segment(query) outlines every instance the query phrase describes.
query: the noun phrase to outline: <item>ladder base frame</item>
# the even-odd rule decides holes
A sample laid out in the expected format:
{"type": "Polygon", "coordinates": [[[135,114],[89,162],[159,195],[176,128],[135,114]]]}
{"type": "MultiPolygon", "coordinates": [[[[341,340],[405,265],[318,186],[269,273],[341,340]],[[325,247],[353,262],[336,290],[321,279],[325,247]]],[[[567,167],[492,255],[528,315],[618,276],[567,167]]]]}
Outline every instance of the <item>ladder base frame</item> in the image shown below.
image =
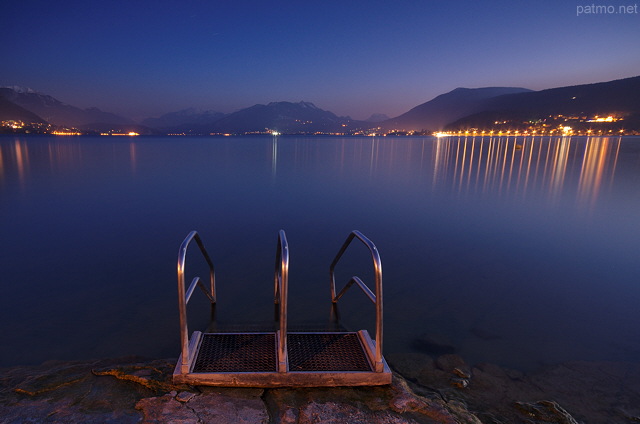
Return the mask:
{"type": "MultiPolygon", "coordinates": [[[[179,358],[173,374],[173,384],[179,384],[227,387],[256,387],[263,388],[286,387],[325,387],[348,386],[374,386],[391,384],[392,374],[386,360],[382,358],[383,368],[381,372],[375,372],[374,356],[375,344],[365,329],[356,333],[369,363],[370,371],[297,371],[277,372],[277,363],[273,372],[195,372],[181,373],[182,356],[179,358]]],[[[189,370],[193,370],[201,346],[201,342],[205,334],[197,331],[193,333],[189,344],[195,349],[189,360],[189,370]]],[[[292,332],[291,334],[309,335],[322,333],[314,333],[292,332]]],[[[335,334],[349,334],[351,333],[336,332],[335,334]]],[[[225,334],[223,333],[207,333],[211,334],[225,334]]]]}

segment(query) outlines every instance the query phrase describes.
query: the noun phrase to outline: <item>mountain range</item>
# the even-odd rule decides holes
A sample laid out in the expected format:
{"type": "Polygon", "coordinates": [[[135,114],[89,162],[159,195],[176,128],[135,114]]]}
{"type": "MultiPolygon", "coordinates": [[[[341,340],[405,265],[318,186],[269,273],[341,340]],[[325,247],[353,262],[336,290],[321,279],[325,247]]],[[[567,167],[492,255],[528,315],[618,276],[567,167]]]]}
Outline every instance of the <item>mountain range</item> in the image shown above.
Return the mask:
{"type": "Polygon", "coordinates": [[[140,123],[148,127],[154,128],[167,133],[189,133],[202,131],[206,133],[206,128],[213,126],[214,123],[226,115],[224,113],[213,111],[204,111],[193,108],[190,108],[168,113],[156,118],[149,118],[145,119],[140,123]]]}
{"type": "Polygon", "coordinates": [[[297,103],[287,102],[273,102],[266,105],[258,104],[222,117],[210,127],[211,132],[224,133],[255,132],[264,132],[266,128],[283,133],[313,133],[318,132],[327,133],[344,132],[369,126],[368,123],[353,120],[349,117],[339,117],[331,112],[320,109],[312,103],[302,101],[297,103]]]}
{"type": "Polygon", "coordinates": [[[32,112],[12,102],[6,98],[0,95],[0,120],[14,120],[30,122],[40,122],[47,123],[44,119],[32,112]]]}
{"type": "Polygon", "coordinates": [[[149,118],[142,121],[143,125],[160,130],[167,133],[204,134],[218,133],[222,134],[233,133],[263,133],[267,131],[275,131],[292,134],[298,133],[333,132],[343,132],[356,128],[369,127],[367,123],[353,120],[348,117],[339,117],[331,112],[320,109],[312,103],[303,101],[295,103],[282,101],[283,102],[272,102],[266,105],[259,104],[228,114],[211,111],[199,111],[192,108],[166,114],[158,118],[149,118]]]}
{"type": "Polygon", "coordinates": [[[435,131],[444,129],[446,125],[461,118],[484,110],[493,98],[506,94],[527,93],[532,91],[524,88],[497,87],[475,88],[457,88],[445,94],[440,95],[429,101],[413,108],[407,112],[395,118],[386,120],[379,124],[382,130],[418,131],[427,130],[435,131]]]}
{"type": "Polygon", "coordinates": [[[22,89],[18,87],[4,87],[0,89],[0,97],[31,112],[40,117],[43,121],[57,125],[68,126],[83,129],[100,124],[123,125],[127,125],[136,124],[131,120],[108,112],[104,112],[97,108],[81,109],[61,102],[51,96],[26,89],[22,89]]]}
{"type": "Polygon", "coordinates": [[[604,115],[613,113],[625,117],[625,125],[637,126],[640,131],[640,76],[607,82],[572,86],[536,91],[514,87],[457,88],[415,107],[403,114],[389,120],[385,115],[375,114],[365,121],[354,120],[319,108],[310,102],[273,102],[266,105],[258,104],[229,114],[213,111],[203,111],[190,108],[137,122],[96,108],[81,109],[64,103],[48,95],[17,87],[0,87],[0,120],[19,120],[27,122],[46,122],[54,125],[96,132],[111,131],[126,132],[133,131],[143,134],[158,134],[263,133],[269,131],[292,134],[337,133],[356,134],[360,133],[419,132],[428,133],[445,129],[488,128],[495,122],[525,122],[542,119],[551,115],[604,115]]]}
{"type": "Polygon", "coordinates": [[[596,115],[604,116],[613,114],[619,116],[624,116],[625,126],[631,128],[640,129],[640,76],[606,82],[548,89],[534,92],[518,93],[499,96],[488,99],[482,109],[448,124],[446,129],[455,130],[470,128],[488,128],[493,122],[509,122],[513,123],[534,122],[558,115],[592,117],[596,115]]]}

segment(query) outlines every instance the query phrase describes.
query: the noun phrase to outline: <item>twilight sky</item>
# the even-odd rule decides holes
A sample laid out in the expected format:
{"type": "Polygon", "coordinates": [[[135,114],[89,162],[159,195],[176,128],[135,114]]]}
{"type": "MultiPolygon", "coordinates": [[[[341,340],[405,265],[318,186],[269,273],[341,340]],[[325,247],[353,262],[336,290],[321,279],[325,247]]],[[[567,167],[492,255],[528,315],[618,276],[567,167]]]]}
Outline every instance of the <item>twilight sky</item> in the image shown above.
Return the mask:
{"type": "Polygon", "coordinates": [[[96,107],[133,118],[151,117],[189,107],[227,112],[270,101],[308,101],[337,114],[364,120],[374,112],[395,116],[456,87],[514,86],[538,89],[610,80],[640,75],[640,5],[634,9],[634,0],[609,0],[605,3],[567,0],[425,1],[244,1],[199,0],[111,1],[3,1],[0,16],[0,41],[4,49],[0,63],[0,86],[20,85],[51,95],[62,101],[80,107],[96,107]],[[607,10],[619,12],[619,6],[632,6],[627,14],[584,13],[592,5],[612,6],[607,10]]]}

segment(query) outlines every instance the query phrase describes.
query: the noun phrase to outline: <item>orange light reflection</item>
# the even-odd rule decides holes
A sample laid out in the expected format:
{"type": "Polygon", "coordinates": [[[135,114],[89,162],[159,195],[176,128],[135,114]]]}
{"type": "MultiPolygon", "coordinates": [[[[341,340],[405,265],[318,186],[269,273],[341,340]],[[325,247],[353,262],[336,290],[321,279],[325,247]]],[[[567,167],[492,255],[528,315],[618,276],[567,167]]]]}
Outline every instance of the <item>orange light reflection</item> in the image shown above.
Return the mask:
{"type": "Polygon", "coordinates": [[[490,137],[461,135],[457,137],[438,137],[433,140],[433,190],[439,186],[455,188],[459,195],[490,192],[503,196],[514,196],[525,200],[533,192],[546,193],[546,197],[552,204],[560,200],[568,189],[567,178],[569,171],[577,166],[581,168],[577,190],[577,195],[580,203],[592,208],[600,194],[603,185],[612,181],[620,145],[620,138],[614,139],[607,137],[589,137],[584,144],[569,136],[526,137],[506,136],[490,137]]]}

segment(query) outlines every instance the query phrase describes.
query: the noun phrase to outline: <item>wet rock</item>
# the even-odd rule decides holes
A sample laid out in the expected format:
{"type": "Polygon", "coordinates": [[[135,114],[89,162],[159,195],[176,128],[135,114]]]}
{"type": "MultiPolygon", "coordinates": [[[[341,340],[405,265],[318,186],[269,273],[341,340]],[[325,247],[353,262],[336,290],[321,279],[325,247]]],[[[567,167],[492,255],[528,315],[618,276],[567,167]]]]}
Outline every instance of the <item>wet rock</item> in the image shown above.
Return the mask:
{"type": "Polygon", "coordinates": [[[299,415],[299,410],[295,409],[287,409],[283,411],[282,411],[276,422],[278,422],[281,424],[294,424],[298,423],[299,415]]]}
{"type": "Polygon", "coordinates": [[[313,424],[317,423],[336,424],[350,423],[351,424],[391,424],[418,423],[417,421],[411,420],[395,415],[388,411],[378,411],[374,412],[361,409],[349,404],[332,402],[321,403],[313,402],[302,407],[299,412],[299,417],[297,422],[300,424],[313,424]]]}
{"type": "Polygon", "coordinates": [[[622,409],[619,408],[616,412],[618,412],[620,416],[632,423],[640,423],[640,415],[633,415],[629,414],[626,410],[622,409]]]}
{"type": "Polygon", "coordinates": [[[438,423],[481,424],[477,417],[469,413],[465,406],[456,402],[446,402],[439,398],[430,398],[418,396],[410,389],[405,381],[399,379],[394,381],[393,389],[394,391],[394,396],[389,403],[390,408],[397,412],[410,412],[415,414],[419,414],[438,423]]]}
{"type": "Polygon", "coordinates": [[[430,356],[420,353],[405,353],[403,354],[394,354],[386,355],[386,359],[390,366],[405,378],[411,380],[416,380],[420,374],[421,371],[426,367],[433,367],[434,359],[430,356]]]}
{"type": "MultiPolygon", "coordinates": [[[[177,401],[185,403],[191,400],[192,398],[196,396],[196,393],[184,391],[176,395],[174,395],[177,401]]],[[[175,392],[171,392],[170,394],[174,393],[175,392]]]]}
{"type": "Polygon", "coordinates": [[[443,370],[436,366],[434,361],[434,363],[421,369],[416,381],[421,385],[429,388],[435,390],[445,389],[450,387],[450,381],[452,377],[451,373],[443,370]]]}
{"type": "MultiPolygon", "coordinates": [[[[546,401],[551,402],[558,407],[547,412],[550,419],[570,421],[569,417],[577,422],[590,424],[631,423],[640,422],[640,364],[613,362],[589,362],[577,361],[554,365],[527,374],[491,364],[479,364],[472,368],[462,366],[462,358],[445,355],[424,366],[425,361],[421,360],[413,368],[421,367],[418,376],[409,382],[413,390],[427,397],[429,392],[438,394],[442,399],[446,399],[448,408],[455,404],[456,399],[464,403],[467,409],[486,424],[529,423],[544,423],[542,412],[546,401]],[[534,411],[525,412],[524,405],[534,405],[538,410],[538,419],[531,415],[534,411]],[[471,376],[466,387],[462,388],[456,385],[465,385],[459,379],[463,379],[467,373],[471,376]]],[[[411,369],[408,356],[403,368],[411,369]]],[[[400,362],[399,358],[394,358],[394,362],[400,362]]]]}
{"type": "Polygon", "coordinates": [[[534,403],[516,402],[515,403],[516,408],[522,412],[523,412],[530,422],[554,423],[559,424],[578,424],[576,420],[565,410],[555,402],[549,401],[539,401],[534,403]]]}
{"type": "Polygon", "coordinates": [[[470,372],[469,367],[461,356],[453,354],[446,354],[438,357],[435,361],[435,365],[440,369],[448,373],[455,374],[459,376],[460,373],[464,375],[460,377],[466,378],[467,374],[470,378],[470,372]]]}
{"type": "Polygon", "coordinates": [[[471,377],[470,371],[461,369],[456,367],[452,370],[453,374],[457,375],[460,378],[469,380],[471,377]]]}
{"type": "MultiPolygon", "coordinates": [[[[565,363],[547,367],[530,376],[529,380],[548,395],[538,399],[550,399],[557,402],[579,421],[584,421],[590,423],[633,423],[633,417],[640,417],[640,363],[571,361],[565,363]]],[[[523,398],[518,400],[527,400],[523,398]]]]}
{"type": "MultiPolygon", "coordinates": [[[[439,391],[442,394],[444,390],[452,388],[461,389],[465,388],[470,384],[471,374],[470,368],[459,355],[451,354],[443,355],[434,360],[430,359],[420,361],[421,368],[417,371],[406,363],[402,361],[394,359],[395,363],[399,363],[403,365],[397,368],[401,373],[403,369],[411,369],[410,380],[418,383],[423,386],[439,391]]],[[[420,358],[419,354],[414,354],[405,359],[405,361],[411,358],[420,358]]]]}
{"type": "Polygon", "coordinates": [[[460,389],[464,389],[465,388],[469,385],[469,381],[468,379],[460,378],[451,378],[450,381],[451,385],[456,388],[460,389]]]}
{"type": "Polygon", "coordinates": [[[147,424],[157,424],[169,422],[180,424],[197,424],[199,419],[195,412],[177,400],[169,394],[158,397],[145,398],[138,401],[135,407],[142,412],[143,417],[141,422],[147,424]]]}
{"type": "Polygon", "coordinates": [[[97,368],[129,364],[137,358],[124,358],[107,360],[62,362],[49,362],[40,366],[26,367],[15,367],[2,370],[0,381],[0,416],[3,423],[42,422],[64,422],[103,423],[107,422],[134,423],[140,421],[140,414],[132,407],[138,399],[155,394],[152,390],[137,384],[124,383],[112,378],[103,378],[92,374],[92,368],[97,368]]]}
{"type": "Polygon", "coordinates": [[[437,335],[423,335],[413,341],[412,346],[414,349],[427,354],[436,356],[438,355],[451,354],[456,352],[456,348],[446,337],[437,335]]]}
{"type": "Polygon", "coordinates": [[[99,367],[92,369],[92,374],[99,376],[111,376],[121,380],[133,382],[156,392],[167,392],[172,390],[177,387],[172,382],[172,374],[175,364],[173,361],[161,360],[155,360],[141,363],[123,364],[117,364],[113,366],[99,367]]]}
{"type": "Polygon", "coordinates": [[[264,398],[272,417],[279,423],[369,423],[373,424],[392,423],[407,423],[454,424],[459,423],[480,424],[479,420],[457,405],[450,405],[438,398],[431,399],[416,395],[402,379],[394,378],[391,386],[377,387],[351,387],[292,389],[278,389],[266,390],[264,398]]]}
{"type": "Polygon", "coordinates": [[[169,394],[163,396],[140,399],[135,406],[143,415],[143,423],[153,424],[168,423],[179,423],[183,424],[192,423],[269,423],[267,408],[261,400],[262,390],[256,389],[217,389],[205,388],[198,394],[191,392],[181,392],[175,397],[169,394]]]}
{"type": "Polygon", "coordinates": [[[471,370],[473,377],[468,387],[463,393],[472,411],[480,415],[492,416],[494,422],[523,422],[522,415],[514,407],[514,402],[518,401],[543,399],[548,397],[544,392],[529,382],[524,376],[520,376],[508,370],[493,364],[481,364],[471,370]]]}
{"type": "Polygon", "coordinates": [[[504,420],[504,419],[496,417],[496,416],[491,413],[488,413],[484,412],[486,413],[478,413],[477,415],[483,424],[510,424],[510,422],[504,420]]]}
{"type": "Polygon", "coordinates": [[[458,355],[444,355],[433,360],[426,355],[413,355],[392,361],[415,376],[411,382],[394,376],[391,386],[290,389],[241,389],[177,386],[170,384],[174,361],[144,361],[134,358],[79,362],[51,362],[38,367],[17,367],[0,370],[0,423],[46,422],[119,423],[204,423],[269,422],[289,424],[329,422],[480,424],[479,418],[486,424],[529,423],[578,423],[599,424],[640,422],[640,364],[604,362],[569,362],[548,367],[529,374],[489,364],[480,364],[471,369],[458,355]]]}
{"type": "Polygon", "coordinates": [[[255,389],[175,386],[170,383],[174,361],[142,361],[130,358],[121,360],[94,361],[67,363],[53,363],[40,367],[18,367],[0,372],[0,423],[47,422],[80,422],[89,424],[110,422],[159,424],[164,423],[267,423],[271,422],[287,424],[326,423],[369,423],[480,424],[479,420],[466,410],[464,403],[455,401],[446,402],[438,396],[426,397],[416,395],[401,378],[394,377],[392,385],[377,387],[347,387],[292,389],[255,389]]]}

